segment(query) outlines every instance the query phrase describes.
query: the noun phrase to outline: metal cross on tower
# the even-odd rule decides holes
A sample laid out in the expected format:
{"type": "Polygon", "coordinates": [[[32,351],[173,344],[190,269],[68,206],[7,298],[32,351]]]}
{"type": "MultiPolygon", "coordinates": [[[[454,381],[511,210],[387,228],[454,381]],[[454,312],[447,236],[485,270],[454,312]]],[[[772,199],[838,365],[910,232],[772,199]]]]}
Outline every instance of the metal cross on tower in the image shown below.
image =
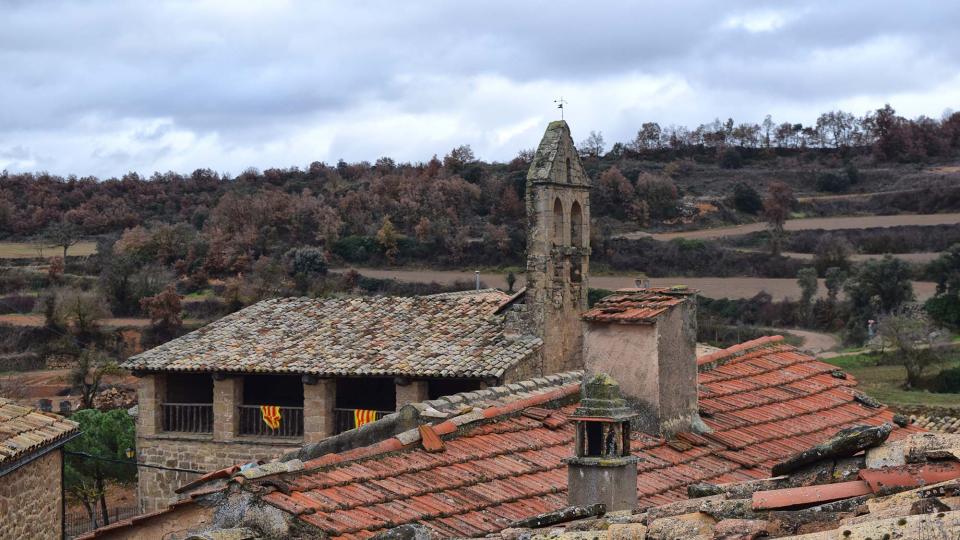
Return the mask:
{"type": "Polygon", "coordinates": [[[558,99],[554,99],[554,103],[557,103],[557,108],[560,109],[561,113],[561,118],[563,121],[564,117],[564,105],[568,103],[567,102],[562,96],[558,99]]]}

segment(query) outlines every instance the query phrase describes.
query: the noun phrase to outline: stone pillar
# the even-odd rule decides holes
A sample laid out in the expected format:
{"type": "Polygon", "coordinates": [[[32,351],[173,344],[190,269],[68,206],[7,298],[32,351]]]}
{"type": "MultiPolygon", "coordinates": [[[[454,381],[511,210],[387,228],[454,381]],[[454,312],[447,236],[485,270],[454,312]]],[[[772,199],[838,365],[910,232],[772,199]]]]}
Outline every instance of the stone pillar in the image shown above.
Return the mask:
{"type": "Polygon", "coordinates": [[[143,375],[140,379],[138,390],[138,435],[143,436],[155,435],[163,430],[161,403],[166,400],[166,379],[163,373],[143,375]]]}
{"type": "Polygon", "coordinates": [[[214,420],[213,439],[219,441],[230,441],[238,437],[239,419],[238,405],[242,404],[243,394],[243,384],[244,380],[242,376],[230,376],[214,378],[213,400],[213,410],[214,420]]]}
{"type": "Polygon", "coordinates": [[[304,443],[316,443],[334,434],[334,409],[336,402],[336,379],[324,378],[311,383],[305,380],[304,385],[304,443]]]}
{"type": "Polygon", "coordinates": [[[405,405],[412,403],[416,403],[425,401],[429,398],[428,389],[428,382],[424,380],[412,380],[404,378],[396,378],[396,411],[405,405]]]}

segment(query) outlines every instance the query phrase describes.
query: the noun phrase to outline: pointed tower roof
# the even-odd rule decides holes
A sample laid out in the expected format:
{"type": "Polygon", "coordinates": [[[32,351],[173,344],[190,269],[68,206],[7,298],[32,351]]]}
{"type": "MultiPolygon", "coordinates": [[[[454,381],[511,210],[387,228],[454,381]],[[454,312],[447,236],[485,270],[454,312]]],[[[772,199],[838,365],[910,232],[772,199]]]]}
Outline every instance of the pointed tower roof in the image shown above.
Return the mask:
{"type": "Polygon", "coordinates": [[[527,180],[536,183],[551,183],[589,185],[589,181],[580,161],[578,153],[573,142],[568,124],[563,120],[552,121],[548,126],[536,152],[527,175],[527,180]]]}

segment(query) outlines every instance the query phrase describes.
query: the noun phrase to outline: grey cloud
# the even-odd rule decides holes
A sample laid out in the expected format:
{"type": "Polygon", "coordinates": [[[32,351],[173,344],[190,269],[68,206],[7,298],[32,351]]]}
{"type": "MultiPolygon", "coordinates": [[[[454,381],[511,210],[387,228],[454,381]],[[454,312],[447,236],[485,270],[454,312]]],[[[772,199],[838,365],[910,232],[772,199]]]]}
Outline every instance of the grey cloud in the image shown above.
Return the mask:
{"type": "MultiPolygon", "coordinates": [[[[449,114],[487,130],[517,121],[496,110],[468,110],[465,98],[479,77],[497,76],[513,84],[600,85],[631,73],[686,81],[698,103],[655,110],[654,121],[690,123],[711,118],[690,119],[692,112],[711,105],[723,108],[707,115],[744,114],[756,121],[770,110],[750,109],[750,103],[810,109],[856,96],[922,92],[955,79],[960,69],[960,42],[954,36],[960,3],[936,1],[869,0],[792,2],[690,0],[685,2],[441,1],[320,3],[301,1],[256,6],[243,2],[152,2],[39,0],[28,2],[0,2],[0,18],[7,24],[0,36],[0,146],[23,144],[70,164],[68,155],[87,156],[76,163],[102,171],[114,169],[117,160],[144,168],[178,153],[166,139],[179,129],[201,136],[215,134],[225,154],[269,146],[301,130],[314,129],[380,102],[387,114],[449,114]],[[157,147],[150,151],[108,150],[101,154],[75,146],[88,135],[116,130],[127,120],[169,119],[161,131],[135,132],[136,142],[157,147]],[[723,26],[728,17],[768,12],[783,12],[785,23],[772,31],[755,33],[723,26]],[[883,43],[901,43],[902,54],[871,55],[883,43]]],[[[353,135],[330,142],[330,149],[371,160],[382,153],[353,135]]],[[[628,116],[583,128],[619,131],[631,123],[647,119],[628,116]]],[[[302,162],[341,157],[294,154],[302,162]]],[[[420,152],[398,135],[395,147],[420,152]]],[[[464,141],[450,140],[437,153],[464,141]]],[[[427,156],[403,155],[400,159],[423,159],[427,156]]],[[[504,149],[488,158],[506,158],[504,149]]],[[[251,163],[238,163],[230,168],[239,170],[251,163]]]]}

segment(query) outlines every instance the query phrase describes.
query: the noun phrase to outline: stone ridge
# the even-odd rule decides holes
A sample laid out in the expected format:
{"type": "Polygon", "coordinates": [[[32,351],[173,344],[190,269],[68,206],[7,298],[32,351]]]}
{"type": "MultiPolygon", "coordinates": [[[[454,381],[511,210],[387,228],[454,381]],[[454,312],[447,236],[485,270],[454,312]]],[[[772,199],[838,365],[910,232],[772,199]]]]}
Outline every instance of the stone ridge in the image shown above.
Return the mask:
{"type": "Polygon", "coordinates": [[[507,336],[504,331],[504,316],[494,314],[508,295],[499,292],[474,291],[458,296],[422,297],[363,297],[323,299],[291,298],[265,300],[225,317],[191,333],[130,358],[122,366],[130,370],[259,373],[303,373],[324,376],[339,376],[500,377],[509,369],[538,351],[543,340],[532,335],[507,336]]]}
{"type": "Polygon", "coordinates": [[[79,431],[79,424],[55,414],[43,412],[32,408],[18,405],[9,399],[0,397],[0,465],[40,449],[79,431]]]}
{"type": "Polygon", "coordinates": [[[466,407],[480,408],[506,404],[554,389],[574,383],[580,383],[583,376],[583,371],[577,370],[539,377],[511,384],[449,395],[433,400],[411,404],[421,412],[432,410],[444,413],[456,413],[461,411],[466,407]]]}

